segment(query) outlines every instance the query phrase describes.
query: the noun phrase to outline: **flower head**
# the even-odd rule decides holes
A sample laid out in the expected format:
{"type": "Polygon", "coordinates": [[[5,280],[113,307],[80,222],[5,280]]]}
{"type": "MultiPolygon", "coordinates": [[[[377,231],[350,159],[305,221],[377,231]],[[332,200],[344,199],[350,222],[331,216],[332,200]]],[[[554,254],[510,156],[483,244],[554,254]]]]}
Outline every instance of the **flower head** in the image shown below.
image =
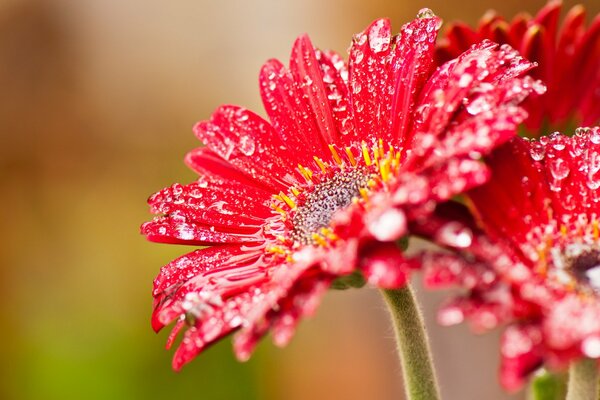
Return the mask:
{"type": "Polygon", "coordinates": [[[489,39],[499,43],[507,43],[519,51],[526,58],[538,63],[539,67],[531,71],[531,75],[542,80],[547,86],[547,93],[530,97],[524,105],[529,114],[526,124],[529,136],[537,137],[557,129],[597,125],[600,121],[600,16],[596,15],[592,22],[586,27],[586,12],[584,7],[580,5],[575,6],[569,10],[559,27],[559,16],[562,5],[562,1],[550,1],[533,17],[523,13],[517,15],[510,21],[492,11],[484,14],[476,29],[459,22],[450,25],[437,49],[437,58],[441,63],[455,57],[473,44],[485,39],[489,39]],[[547,130],[549,124],[551,129],[547,130]]]}
{"type": "Polygon", "coordinates": [[[411,267],[394,243],[405,234],[410,220],[429,214],[435,204],[486,181],[489,172],[479,157],[512,137],[526,114],[518,105],[538,84],[530,77],[519,77],[534,66],[510,48],[484,41],[435,70],[434,62],[435,40],[441,21],[426,9],[415,20],[405,25],[398,36],[392,36],[388,20],[377,20],[353,39],[348,65],[337,53],[316,50],[306,35],[298,38],[293,46],[289,69],[276,60],[267,61],[260,73],[260,90],[269,121],[239,106],[221,106],[208,121],[198,122],[193,131],[206,146],[189,152],[185,162],[200,175],[197,181],[186,185],[174,184],[149,198],[151,210],[160,216],[142,226],[142,232],[152,241],[213,247],[196,250],[165,265],[154,283],[153,327],[158,330],[176,320],[169,347],[181,329],[188,327],[173,359],[176,370],[213,342],[236,330],[234,347],[239,358],[246,359],[260,338],[270,329],[277,344],[283,345],[290,339],[299,320],[314,311],[322,294],[339,277],[351,278],[361,273],[368,283],[389,289],[403,286],[411,267]]]}
{"type": "Polygon", "coordinates": [[[502,357],[501,380],[506,388],[518,389],[529,374],[545,363],[551,367],[562,367],[581,357],[600,359],[600,192],[600,128],[579,128],[571,138],[558,133],[537,140],[515,139],[489,157],[493,178],[486,184],[470,191],[467,196],[478,221],[472,220],[461,206],[452,206],[439,209],[436,217],[415,228],[449,248],[453,253],[423,255],[427,282],[431,286],[454,284],[469,289],[467,294],[447,304],[439,314],[441,324],[453,324],[469,318],[476,331],[487,330],[505,322],[509,324],[504,333],[501,349],[502,357]],[[464,241],[457,240],[457,235],[463,235],[464,241]]]}

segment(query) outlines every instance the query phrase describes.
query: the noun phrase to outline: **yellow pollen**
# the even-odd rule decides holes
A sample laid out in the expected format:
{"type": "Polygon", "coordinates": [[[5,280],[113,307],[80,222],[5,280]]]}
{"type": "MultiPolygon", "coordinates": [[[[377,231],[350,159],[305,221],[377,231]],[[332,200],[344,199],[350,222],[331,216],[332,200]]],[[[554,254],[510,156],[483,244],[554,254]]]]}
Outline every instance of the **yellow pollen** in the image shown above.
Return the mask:
{"type": "Polygon", "coordinates": [[[373,153],[374,164],[377,165],[378,165],[380,155],[379,152],[379,148],[374,144],[372,149],[373,153]]]}
{"type": "Polygon", "coordinates": [[[346,146],[345,151],[352,166],[356,166],[356,161],[353,154],[351,148],[346,146]]]}
{"type": "Polygon", "coordinates": [[[360,192],[362,198],[366,201],[368,200],[368,190],[364,188],[359,188],[359,192],[360,192]]]}
{"type": "Polygon", "coordinates": [[[271,208],[272,208],[283,216],[285,217],[286,216],[286,212],[275,204],[271,204],[271,208]]]}
{"type": "Polygon", "coordinates": [[[280,198],[292,209],[296,209],[296,205],[294,201],[290,199],[287,195],[282,192],[280,192],[279,197],[280,198]]]}
{"type": "Polygon", "coordinates": [[[368,149],[365,142],[362,142],[362,154],[366,164],[368,166],[372,165],[372,163],[371,158],[370,158],[368,149]]]}
{"type": "Polygon", "coordinates": [[[595,218],[592,222],[592,230],[594,239],[597,240],[599,239],[599,224],[597,220],[595,218]]]}
{"type": "Polygon", "coordinates": [[[271,253],[286,255],[286,251],[280,247],[276,246],[268,246],[266,250],[271,253]]]}
{"type": "Polygon", "coordinates": [[[394,165],[395,163],[395,168],[398,168],[400,165],[401,156],[401,152],[397,152],[395,155],[393,162],[394,165]]]}
{"type": "Polygon", "coordinates": [[[327,243],[325,239],[320,235],[317,233],[313,233],[312,236],[311,236],[315,243],[324,247],[328,244],[327,243]]]}
{"type": "Polygon", "coordinates": [[[387,158],[380,161],[379,166],[380,174],[381,176],[383,181],[386,182],[388,181],[390,174],[390,160],[387,158]]]}
{"type": "Polygon", "coordinates": [[[321,235],[333,241],[337,240],[339,237],[329,228],[328,228],[325,227],[320,230],[321,235]]]}
{"type": "Polygon", "coordinates": [[[292,186],[293,187],[290,187],[291,192],[293,193],[295,197],[298,197],[299,196],[301,192],[296,187],[292,186]]]}
{"type": "Polygon", "coordinates": [[[303,176],[308,182],[312,182],[312,171],[309,171],[311,170],[302,166],[303,165],[298,164],[298,169],[303,176]]]}
{"type": "Polygon", "coordinates": [[[551,236],[547,236],[546,239],[546,244],[547,248],[552,248],[554,244],[553,238],[551,236]]]}
{"type": "Polygon", "coordinates": [[[379,153],[383,158],[384,151],[383,144],[383,139],[380,138],[378,141],[378,145],[379,153]]]}
{"type": "Polygon", "coordinates": [[[567,237],[567,227],[565,225],[561,225],[560,230],[561,235],[564,239],[565,238],[567,237]]]}
{"type": "Polygon", "coordinates": [[[546,257],[546,253],[545,248],[541,247],[540,246],[537,251],[539,259],[539,263],[537,268],[537,272],[543,275],[545,275],[547,270],[546,257]]]}
{"type": "Polygon", "coordinates": [[[327,171],[327,167],[324,163],[319,157],[315,156],[313,158],[323,173],[326,173],[327,171]]]}
{"type": "Polygon", "coordinates": [[[342,165],[342,161],[334,146],[330,144],[329,146],[328,144],[329,149],[332,154],[334,160],[337,164],[341,166],[342,165]]]}

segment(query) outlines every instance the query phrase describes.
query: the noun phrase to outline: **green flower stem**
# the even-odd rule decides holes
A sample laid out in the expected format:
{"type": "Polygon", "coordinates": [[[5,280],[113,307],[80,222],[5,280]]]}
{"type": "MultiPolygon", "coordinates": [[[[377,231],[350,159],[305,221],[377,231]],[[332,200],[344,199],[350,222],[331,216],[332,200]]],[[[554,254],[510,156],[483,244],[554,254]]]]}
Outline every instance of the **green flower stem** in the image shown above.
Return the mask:
{"type": "Polygon", "coordinates": [[[570,367],[567,393],[566,400],[598,400],[598,375],[597,360],[583,359],[574,363],[570,367]]]}
{"type": "Polygon", "coordinates": [[[408,400],[439,400],[440,396],[423,318],[417,305],[413,290],[409,285],[404,288],[395,290],[381,290],[387,305],[393,322],[399,355],[402,366],[405,388],[408,400]]]}

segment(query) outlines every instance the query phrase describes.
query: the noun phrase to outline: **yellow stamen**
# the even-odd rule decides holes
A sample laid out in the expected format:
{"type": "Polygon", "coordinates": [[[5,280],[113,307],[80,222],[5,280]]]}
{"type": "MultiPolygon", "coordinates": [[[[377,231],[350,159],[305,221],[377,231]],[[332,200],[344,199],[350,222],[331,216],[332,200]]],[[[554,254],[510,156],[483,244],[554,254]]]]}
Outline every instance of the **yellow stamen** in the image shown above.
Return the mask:
{"type": "Polygon", "coordinates": [[[334,160],[337,164],[341,166],[342,165],[342,161],[337,152],[334,146],[330,144],[329,146],[328,144],[329,149],[332,154],[334,160]]]}
{"type": "Polygon", "coordinates": [[[311,170],[302,166],[303,165],[298,164],[298,169],[302,175],[308,182],[312,182],[312,171],[309,171],[311,170]]]}
{"type": "Polygon", "coordinates": [[[321,235],[322,235],[330,240],[334,241],[340,238],[329,228],[327,228],[325,227],[320,229],[321,235]]]}
{"type": "Polygon", "coordinates": [[[287,215],[286,214],[286,212],[282,209],[276,205],[275,204],[271,204],[271,208],[272,208],[283,216],[287,215]]]}
{"type": "Polygon", "coordinates": [[[366,165],[369,166],[372,164],[371,158],[370,158],[368,149],[365,142],[362,142],[362,154],[366,165]]]}
{"type": "Polygon", "coordinates": [[[276,237],[278,241],[282,242],[283,243],[287,242],[287,239],[282,235],[277,235],[276,237]]]}
{"type": "Polygon", "coordinates": [[[379,165],[380,175],[381,175],[383,182],[387,182],[389,178],[390,168],[390,160],[387,158],[380,161],[379,165]]]}
{"type": "Polygon", "coordinates": [[[313,233],[312,235],[312,239],[319,245],[323,246],[324,248],[327,244],[327,243],[323,237],[316,233],[313,233]]]}
{"type": "Polygon", "coordinates": [[[560,230],[561,235],[564,239],[565,238],[567,237],[567,227],[565,225],[561,225],[560,230]]]}
{"type": "Polygon", "coordinates": [[[352,166],[356,166],[356,161],[353,154],[351,148],[346,146],[345,151],[352,166]]]}
{"type": "Polygon", "coordinates": [[[315,156],[313,158],[319,167],[322,171],[324,173],[328,172],[327,171],[327,167],[324,163],[319,157],[315,156]]]}
{"type": "Polygon", "coordinates": [[[368,200],[368,190],[364,188],[359,188],[359,192],[360,192],[362,198],[366,201],[368,200]]]}
{"type": "Polygon", "coordinates": [[[384,151],[383,144],[383,139],[380,138],[378,141],[378,145],[379,153],[383,158],[384,151]]]}
{"type": "Polygon", "coordinates": [[[592,228],[593,236],[595,240],[598,240],[600,235],[599,229],[599,225],[598,220],[594,219],[592,222],[592,228]]]}
{"type": "Polygon", "coordinates": [[[291,209],[295,209],[296,207],[296,205],[294,201],[290,199],[287,195],[282,192],[280,192],[279,196],[291,209]]]}
{"type": "Polygon", "coordinates": [[[544,248],[541,247],[537,250],[539,261],[537,269],[537,272],[541,274],[545,274],[547,269],[546,258],[546,252],[544,248]]]}
{"type": "Polygon", "coordinates": [[[296,187],[292,186],[290,189],[293,194],[296,198],[300,195],[301,192],[296,187]]]}
{"type": "Polygon", "coordinates": [[[374,164],[377,165],[378,165],[380,155],[379,152],[379,148],[374,144],[372,149],[373,153],[374,164]]]}
{"type": "Polygon", "coordinates": [[[279,254],[285,255],[286,253],[286,251],[280,247],[276,246],[270,246],[265,249],[269,252],[279,254]]]}

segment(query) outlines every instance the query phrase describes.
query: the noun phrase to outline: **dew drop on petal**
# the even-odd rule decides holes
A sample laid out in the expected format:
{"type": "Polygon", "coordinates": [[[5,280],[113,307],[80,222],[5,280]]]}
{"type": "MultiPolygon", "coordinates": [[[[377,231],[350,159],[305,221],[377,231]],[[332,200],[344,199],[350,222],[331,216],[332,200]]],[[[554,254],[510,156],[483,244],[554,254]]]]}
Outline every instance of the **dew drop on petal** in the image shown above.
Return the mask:
{"type": "Polygon", "coordinates": [[[249,136],[243,136],[240,138],[239,145],[239,149],[243,154],[247,156],[251,156],[254,154],[256,146],[255,143],[254,139],[249,136]]]}
{"type": "Polygon", "coordinates": [[[390,208],[382,213],[367,225],[370,232],[377,240],[384,241],[390,241],[397,240],[406,230],[406,217],[402,211],[394,208],[390,208]]]}
{"type": "MultiPolygon", "coordinates": [[[[594,129],[589,131],[589,137],[590,141],[594,144],[600,144],[600,129],[594,129]]],[[[582,128],[580,128],[576,130],[576,135],[578,132],[578,131],[582,128]]]]}
{"type": "Polygon", "coordinates": [[[553,159],[549,164],[550,171],[553,177],[557,180],[561,180],[565,179],[568,175],[570,171],[568,164],[561,158],[553,159]]]}
{"type": "Polygon", "coordinates": [[[461,224],[455,222],[451,222],[447,224],[439,231],[437,239],[442,243],[455,247],[460,248],[465,248],[470,246],[472,242],[473,236],[472,231],[461,224]]]}
{"type": "Polygon", "coordinates": [[[531,158],[535,161],[542,161],[545,155],[545,149],[543,145],[539,142],[533,142],[531,147],[530,150],[530,154],[531,158]]]}
{"type": "Polygon", "coordinates": [[[417,18],[423,19],[436,17],[433,11],[431,9],[427,8],[422,8],[417,14],[417,18]]]}

